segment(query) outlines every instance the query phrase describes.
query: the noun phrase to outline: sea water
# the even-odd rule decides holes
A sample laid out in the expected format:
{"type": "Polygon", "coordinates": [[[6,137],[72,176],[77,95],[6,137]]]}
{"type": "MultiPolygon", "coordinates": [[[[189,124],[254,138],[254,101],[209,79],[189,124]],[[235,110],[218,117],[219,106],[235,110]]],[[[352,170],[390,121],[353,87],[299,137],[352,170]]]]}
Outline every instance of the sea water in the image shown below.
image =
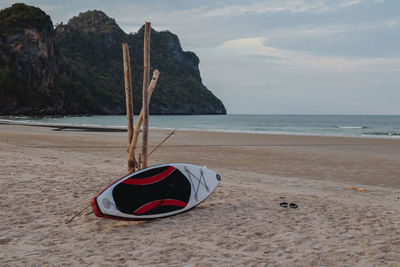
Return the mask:
{"type": "MultiPolygon", "coordinates": [[[[330,136],[364,136],[377,137],[400,138],[400,116],[380,115],[238,115],[231,114],[227,115],[150,115],[150,127],[154,128],[211,131],[238,132],[255,133],[278,134],[313,135],[330,136]]],[[[86,125],[122,127],[126,127],[126,116],[120,115],[110,115],[106,116],[53,117],[31,118],[28,117],[10,118],[19,121],[58,124],[86,125]]]]}

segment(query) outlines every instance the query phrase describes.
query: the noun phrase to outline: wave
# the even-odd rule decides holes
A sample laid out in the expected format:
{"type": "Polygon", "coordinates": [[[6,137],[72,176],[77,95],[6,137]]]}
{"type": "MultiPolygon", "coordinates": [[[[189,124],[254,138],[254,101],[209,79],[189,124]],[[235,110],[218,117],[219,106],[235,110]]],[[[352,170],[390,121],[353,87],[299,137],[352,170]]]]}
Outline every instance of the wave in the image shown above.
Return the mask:
{"type": "Polygon", "coordinates": [[[363,135],[368,135],[383,136],[399,136],[400,138],[400,133],[394,132],[371,132],[369,133],[363,133],[363,135]]]}
{"type": "Polygon", "coordinates": [[[344,129],[366,129],[369,127],[361,126],[344,126],[338,125],[337,128],[344,129]]]}

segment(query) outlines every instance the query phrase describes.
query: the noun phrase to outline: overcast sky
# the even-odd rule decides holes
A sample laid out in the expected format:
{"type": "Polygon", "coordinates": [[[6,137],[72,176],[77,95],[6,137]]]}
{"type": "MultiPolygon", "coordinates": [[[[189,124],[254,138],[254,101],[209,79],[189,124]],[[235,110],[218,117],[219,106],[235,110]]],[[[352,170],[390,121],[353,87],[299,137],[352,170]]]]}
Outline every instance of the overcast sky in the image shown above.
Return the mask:
{"type": "MultiPolygon", "coordinates": [[[[196,52],[200,59],[200,70],[204,84],[223,101],[230,114],[400,114],[400,0],[249,0],[245,1],[229,0],[154,0],[150,1],[106,0],[70,0],[66,1],[50,0],[25,0],[26,4],[38,6],[51,16],[54,24],[64,22],[84,11],[96,9],[104,11],[107,15],[115,19],[125,32],[136,32],[145,21],[150,21],[156,30],[169,30],[179,36],[183,50],[196,52]]],[[[20,1],[0,0],[1,9],[20,1]]]]}

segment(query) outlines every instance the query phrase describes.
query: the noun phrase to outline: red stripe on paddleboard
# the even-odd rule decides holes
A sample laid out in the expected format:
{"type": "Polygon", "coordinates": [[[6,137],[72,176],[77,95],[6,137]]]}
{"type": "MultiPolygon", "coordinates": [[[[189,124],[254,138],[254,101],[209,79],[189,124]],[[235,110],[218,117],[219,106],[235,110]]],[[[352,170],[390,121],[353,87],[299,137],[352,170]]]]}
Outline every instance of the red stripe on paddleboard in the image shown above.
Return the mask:
{"type": "Polygon", "coordinates": [[[182,201],[173,199],[166,199],[162,200],[158,200],[148,203],[137,209],[134,213],[135,214],[142,214],[147,212],[157,207],[162,206],[173,206],[186,207],[187,203],[187,202],[182,201]]]}
{"type": "Polygon", "coordinates": [[[171,166],[161,173],[151,177],[145,178],[129,178],[125,180],[122,182],[123,184],[140,185],[146,185],[158,182],[164,179],[170,175],[175,169],[175,168],[171,166]]]}
{"type": "Polygon", "coordinates": [[[90,202],[94,213],[97,217],[102,217],[102,216],[101,212],[100,212],[98,207],[96,203],[96,197],[92,198],[90,202]]]}

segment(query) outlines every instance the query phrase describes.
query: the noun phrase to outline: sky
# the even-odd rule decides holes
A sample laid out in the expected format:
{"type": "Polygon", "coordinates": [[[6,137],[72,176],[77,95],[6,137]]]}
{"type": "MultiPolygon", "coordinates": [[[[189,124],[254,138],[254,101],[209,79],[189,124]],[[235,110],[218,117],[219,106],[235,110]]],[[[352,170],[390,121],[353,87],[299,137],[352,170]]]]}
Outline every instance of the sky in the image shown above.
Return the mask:
{"type": "MultiPolygon", "coordinates": [[[[70,0],[66,1],[52,0],[25,0],[24,3],[39,7],[50,15],[54,24],[62,22],[67,23],[70,18],[88,10],[101,10],[114,19],[126,33],[135,32],[147,21],[151,22],[153,28],[159,31],[168,30],[178,35],[184,51],[194,51],[200,59],[200,70],[203,82],[224,104],[229,114],[354,114],[358,115],[377,114],[400,115],[400,0],[394,0],[226,0],[128,0],[84,0],[70,0]]],[[[6,8],[19,1],[0,0],[0,9],[6,8]]]]}

